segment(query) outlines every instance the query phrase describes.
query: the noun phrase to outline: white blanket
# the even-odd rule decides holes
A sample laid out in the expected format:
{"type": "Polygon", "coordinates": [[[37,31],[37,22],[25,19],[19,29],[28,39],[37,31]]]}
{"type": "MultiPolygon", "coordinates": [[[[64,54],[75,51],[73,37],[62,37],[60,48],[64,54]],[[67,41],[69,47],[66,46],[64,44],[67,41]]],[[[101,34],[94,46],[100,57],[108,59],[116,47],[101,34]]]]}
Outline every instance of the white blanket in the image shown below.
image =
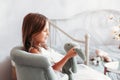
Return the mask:
{"type": "Polygon", "coordinates": [[[108,76],[104,75],[104,73],[99,72],[95,70],[94,70],[91,68],[83,64],[79,64],[78,67],[78,72],[74,74],[74,79],[77,80],[111,80],[108,76]]]}

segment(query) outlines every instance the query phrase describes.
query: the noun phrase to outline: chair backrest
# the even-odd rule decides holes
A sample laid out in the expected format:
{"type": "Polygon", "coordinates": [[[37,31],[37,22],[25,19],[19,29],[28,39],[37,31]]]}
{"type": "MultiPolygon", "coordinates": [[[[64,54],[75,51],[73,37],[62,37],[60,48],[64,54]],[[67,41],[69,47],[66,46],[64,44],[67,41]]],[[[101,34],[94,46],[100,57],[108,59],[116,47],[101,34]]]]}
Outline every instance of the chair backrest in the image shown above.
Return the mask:
{"type": "Polygon", "coordinates": [[[14,47],[11,51],[11,57],[12,59],[15,63],[17,78],[17,80],[57,80],[56,74],[55,74],[53,69],[52,68],[50,63],[46,57],[41,55],[30,54],[30,53],[23,50],[22,47],[14,47]]]}

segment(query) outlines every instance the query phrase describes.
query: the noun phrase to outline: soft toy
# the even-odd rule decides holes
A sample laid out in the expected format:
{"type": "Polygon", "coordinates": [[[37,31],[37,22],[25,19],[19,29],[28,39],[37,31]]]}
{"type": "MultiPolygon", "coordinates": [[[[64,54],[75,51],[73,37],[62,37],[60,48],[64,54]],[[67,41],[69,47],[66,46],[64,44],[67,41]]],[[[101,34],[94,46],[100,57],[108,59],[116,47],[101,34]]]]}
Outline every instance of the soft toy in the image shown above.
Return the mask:
{"type": "Polygon", "coordinates": [[[65,51],[68,52],[73,46],[74,48],[74,50],[78,53],[79,57],[83,59],[85,62],[86,58],[84,54],[80,48],[78,47],[76,47],[78,46],[72,43],[66,43],[64,46],[65,51]]]}
{"type": "Polygon", "coordinates": [[[109,62],[113,60],[109,57],[108,53],[102,50],[98,49],[95,50],[97,51],[95,51],[97,56],[98,56],[104,59],[105,62],[109,62]]]}
{"type": "Polygon", "coordinates": [[[90,60],[92,64],[98,66],[102,60],[101,57],[97,56],[90,59],[90,60]]]}
{"type": "MultiPolygon", "coordinates": [[[[75,73],[77,72],[77,62],[75,57],[74,57],[70,59],[69,59],[63,67],[62,72],[68,74],[69,78],[69,80],[73,80],[73,77],[72,72],[75,73]]],[[[66,43],[64,46],[65,51],[67,52],[72,48],[74,47],[74,49],[78,54],[84,61],[86,60],[85,56],[82,51],[81,49],[77,48],[75,44],[71,43],[66,43]]]]}

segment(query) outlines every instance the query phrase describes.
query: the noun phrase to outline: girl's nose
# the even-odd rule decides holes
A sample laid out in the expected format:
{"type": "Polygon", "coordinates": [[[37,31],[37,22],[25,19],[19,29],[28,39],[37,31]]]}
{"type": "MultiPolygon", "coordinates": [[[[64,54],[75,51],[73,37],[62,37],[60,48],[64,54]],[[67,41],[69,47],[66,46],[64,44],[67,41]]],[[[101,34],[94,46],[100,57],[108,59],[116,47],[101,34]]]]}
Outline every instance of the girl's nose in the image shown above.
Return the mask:
{"type": "Polygon", "coordinates": [[[49,35],[49,30],[47,30],[47,35],[49,35]]]}

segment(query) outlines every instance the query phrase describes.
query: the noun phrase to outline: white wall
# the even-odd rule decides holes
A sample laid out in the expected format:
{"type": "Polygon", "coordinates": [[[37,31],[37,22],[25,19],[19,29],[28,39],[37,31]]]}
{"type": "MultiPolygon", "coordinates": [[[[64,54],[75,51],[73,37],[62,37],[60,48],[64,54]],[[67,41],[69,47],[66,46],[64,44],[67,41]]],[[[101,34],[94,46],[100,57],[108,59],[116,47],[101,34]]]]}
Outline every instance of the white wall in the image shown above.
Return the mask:
{"type": "MultiPolygon", "coordinates": [[[[5,56],[10,54],[10,51],[12,47],[16,45],[20,45],[22,44],[21,37],[21,27],[23,18],[27,13],[32,12],[37,12],[41,13],[45,15],[49,18],[52,19],[62,19],[71,17],[73,15],[87,11],[95,10],[106,9],[110,9],[119,10],[120,8],[120,4],[119,6],[120,0],[0,0],[0,59],[4,58],[5,56]]],[[[66,29],[68,28],[67,26],[66,29]]]]}

